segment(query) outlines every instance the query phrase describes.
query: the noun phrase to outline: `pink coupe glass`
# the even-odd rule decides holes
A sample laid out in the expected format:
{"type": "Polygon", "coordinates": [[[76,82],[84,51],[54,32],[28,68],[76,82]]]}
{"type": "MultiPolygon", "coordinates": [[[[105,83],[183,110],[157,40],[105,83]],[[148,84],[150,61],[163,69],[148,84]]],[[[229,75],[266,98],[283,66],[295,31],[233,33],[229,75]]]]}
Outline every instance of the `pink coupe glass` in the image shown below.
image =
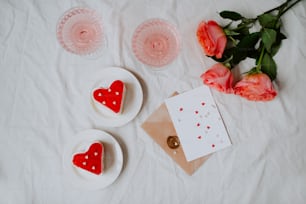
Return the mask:
{"type": "Polygon", "coordinates": [[[145,64],[155,67],[160,67],[166,65],[170,63],[175,59],[179,52],[180,48],[180,41],[178,32],[176,27],[161,19],[151,19],[144,22],[137,27],[134,33],[132,40],[132,48],[135,55],[138,60],[145,64]]]}
{"type": "Polygon", "coordinates": [[[88,55],[96,53],[102,50],[102,49],[105,44],[105,38],[102,25],[101,20],[99,16],[96,11],[91,9],[85,8],[73,8],[68,10],[59,21],[57,27],[57,36],[58,40],[64,49],[75,54],[82,55],[88,55]]]}

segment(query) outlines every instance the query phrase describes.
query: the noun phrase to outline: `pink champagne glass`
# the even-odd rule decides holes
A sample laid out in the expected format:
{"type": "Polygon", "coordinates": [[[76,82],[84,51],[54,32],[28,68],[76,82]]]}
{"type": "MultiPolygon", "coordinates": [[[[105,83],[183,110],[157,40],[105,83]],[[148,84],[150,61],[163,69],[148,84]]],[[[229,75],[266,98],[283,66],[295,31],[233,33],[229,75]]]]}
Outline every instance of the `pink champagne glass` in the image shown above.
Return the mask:
{"type": "Polygon", "coordinates": [[[147,65],[155,67],[161,67],[166,65],[172,62],[177,56],[179,52],[180,48],[180,40],[178,32],[175,26],[172,25],[166,21],[161,19],[151,19],[144,22],[137,27],[134,33],[132,40],[132,47],[134,54],[138,60],[147,65]]]}
{"type": "Polygon", "coordinates": [[[84,56],[85,55],[89,55],[96,54],[102,50],[105,45],[105,38],[101,21],[99,16],[96,11],[88,8],[73,8],[65,12],[65,13],[59,21],[57,27],[57,38],[62,47],[68,51],[75,54],[84,56]]]}

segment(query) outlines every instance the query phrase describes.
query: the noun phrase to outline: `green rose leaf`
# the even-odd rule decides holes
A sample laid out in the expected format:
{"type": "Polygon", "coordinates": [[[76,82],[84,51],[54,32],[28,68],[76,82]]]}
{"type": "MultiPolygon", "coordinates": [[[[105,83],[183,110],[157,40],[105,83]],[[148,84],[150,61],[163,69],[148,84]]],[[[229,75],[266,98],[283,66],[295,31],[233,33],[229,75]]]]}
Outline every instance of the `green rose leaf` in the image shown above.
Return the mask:
{"type": "Polygon", "coordinates": [[[243,19],[244,17],[239,14],[239,13],[232,11],[222,11],[220,14],[221,17],[227,19],[229,19],[235,21],[243,19]]]}
{"type": "Polygon", "coordinates": [[[287,38],[283,33],[279,32],[277,38],[280,40],[287,39],[287,38]]]}
{"type": "Polygon", "coordinates": [[[237,32],[244,35],[248,35],[250,33],[249,30],[250,28],[247,26],[243,26],[245,27],[241,27],[238,31],[237,29],[237,32]]]}
{"type": "Polygon", "coordinates": [[[217,59],[215,56],[211,56],[211,58],[218,62],[224,63],[232,58],[233,53],[234,49],[235,48],[229,48],[225,49],[223,53],[222,58],[217,59]]]}
{"type": "Polygon", "coordinates": [[[253,59],[257,59],[260,54],[261,53],[257,50],[252,50],[254,51],[249,51],[248,53],[248,57],[253,59]]]}
{"type": "Polygon", "coordinates": [[[261,71],[265,73],[269,76],[272,81],[276,78],[277,72],[277,66],[275,62],[272,57],[271,57],[269,53],[265,53],[265,55],[263,57],[261,65],[261,71]]]}
{"type": "Polygon", "coordinates": [[[270,52],[271,56],[275,56],[279,49],[280,49],[281,43],[276,43],[278,44],[274,44],[271,48],[271,54],[270,52]]]}
{"type": "Polygon", "coordinates": [[[267,28],[272,28],[270,29],[278,28],[280,26],[279,19],[278,17],[268,13],[269,14],[263,14],[258,17],[259,22],[262,27],[267,28]]]}
{"type": "MultiPolygon", "coordinates": [[[[260,32],[256,32],[252,33],[248,35],[247,35],[238,43],[237,47],[243,49],[245,49],[254,48],[254,47],[257,43],[259,39],[260,35],[260,32]]],[[[243,51],[247,51],[249,50],[245,50],[243,51]]]]}
{"type": "Polygon", "coordinates": [[[251,52],[252,56],[252,58],[255,50],[255,46],[257,43],[260,37],[260,33],[258,32],[254,32],[256,33],[252,33],[243,37],[236,47],[234,52],[233,55],[233,63],[236,64],[248,57],[251,52]]]}
{"type": "Polygon", "coordinates": [[[264,28],[262,31],[262,36],[261,34],[262,41],[265,47],[269,53],[271,53],[271,49],[272,45],[276,42],[277,37],[277,33],[276,31],[272,29],[264,28]]]}
{"type": "Polygon", "coordinates": [[[276,42],[272,45],[271,50],[271,56],[274,56],[278,51],[281,45],[281,41],[284,39],[286,39],[286,36],[283,34],[279,32],[277,36],[276,42]]]}

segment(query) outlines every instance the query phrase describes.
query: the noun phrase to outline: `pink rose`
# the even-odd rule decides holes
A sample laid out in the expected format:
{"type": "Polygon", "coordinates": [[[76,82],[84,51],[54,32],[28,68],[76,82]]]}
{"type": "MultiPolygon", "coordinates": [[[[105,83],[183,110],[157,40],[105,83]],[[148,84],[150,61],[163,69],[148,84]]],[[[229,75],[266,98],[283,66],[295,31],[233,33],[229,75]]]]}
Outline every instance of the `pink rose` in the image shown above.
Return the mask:
{"type": "Polygon", "coordinates": [[[258,73],[254,74],[251,74],[247,75],[240,81],[235,85],[234,89],[234,93],[252,101],[269,101],[273,99],[274,99],[277,94],[277,93],[274,89],[272,83],[270,79],[266,74],[262,73],[258,73]]]}
{"type": "Polygon", "coordinates": [[[216,56],[216,58],[222,58],[223,53],[226,46],[227,40],[226,36],[223,30],[216,22],[211,20],[207,22],[207,23],[203,21],[199,24],[197,32],[197,37],[200,44],[204,50],[205,54],[209,56],[216,56]]]}
{"type": "Polygon", "coordinates": [[[231,93],[233,92],[232,85],[233,80],[233,76],[229,68],[220,63],[217,63],[204,73],[201,76],[202,80],[203,78],[203,83],[211,87],[216,89],[221,92],[227,93],[231,93]]]}

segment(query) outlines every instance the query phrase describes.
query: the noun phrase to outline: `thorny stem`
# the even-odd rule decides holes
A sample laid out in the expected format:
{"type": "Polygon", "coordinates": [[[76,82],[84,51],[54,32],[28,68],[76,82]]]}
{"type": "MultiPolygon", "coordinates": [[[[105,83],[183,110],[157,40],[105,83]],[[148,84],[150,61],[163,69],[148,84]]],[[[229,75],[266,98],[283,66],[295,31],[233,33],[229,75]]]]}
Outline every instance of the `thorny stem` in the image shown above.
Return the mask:
{"type": "MultiPolygon", "coordinates": [[[[293,3],[283,11],[281,13],[280,11],[279,17],[280,17],[284,14],[295,5],[301,1],[303,0],[298,0],[293,3]]],[[[290,0],[290,1],[291,1],[292,0],[290,0]]]]}
{"type": "Polygon", "coordinates": [[[289,6],[288,7],[289,3],[293,0],[287,0],[287,1],[277,7],[276,7],[265,12],[263,13],[266,14],[270,13],[277,10],[279,10],[280,11],[278,15],[278,17],[280,17],[295,5],[301,1],[303,0],[298,0],[293,3],[289,6]],[[281,11],[281,9],[285,9],[283,8],[287,8],[283,11],[281,11]]]}
{"type": "Polygon", "coordinates": [[[228,37],[230,38],[234,45],[235,46],[237,46],[237,42],[233,37],[229,35],[228,37]]]}
{"type": "Polygon", "coordinates": [[[277,7],[274,8],[264,12],[264,14],[267,14],[272,12],[276,10],[278,10],[287,4],[291,1],[293,0],[287,0],[287,1],[277,7]]]}
{"type": "Polygon", "coordinates": [[[261,52],[258,62],[258,63],[256,67],[256,70],[259,72],[261,69],[261,65],[264,54],[265,49],[263,46],[261,52]]]}

